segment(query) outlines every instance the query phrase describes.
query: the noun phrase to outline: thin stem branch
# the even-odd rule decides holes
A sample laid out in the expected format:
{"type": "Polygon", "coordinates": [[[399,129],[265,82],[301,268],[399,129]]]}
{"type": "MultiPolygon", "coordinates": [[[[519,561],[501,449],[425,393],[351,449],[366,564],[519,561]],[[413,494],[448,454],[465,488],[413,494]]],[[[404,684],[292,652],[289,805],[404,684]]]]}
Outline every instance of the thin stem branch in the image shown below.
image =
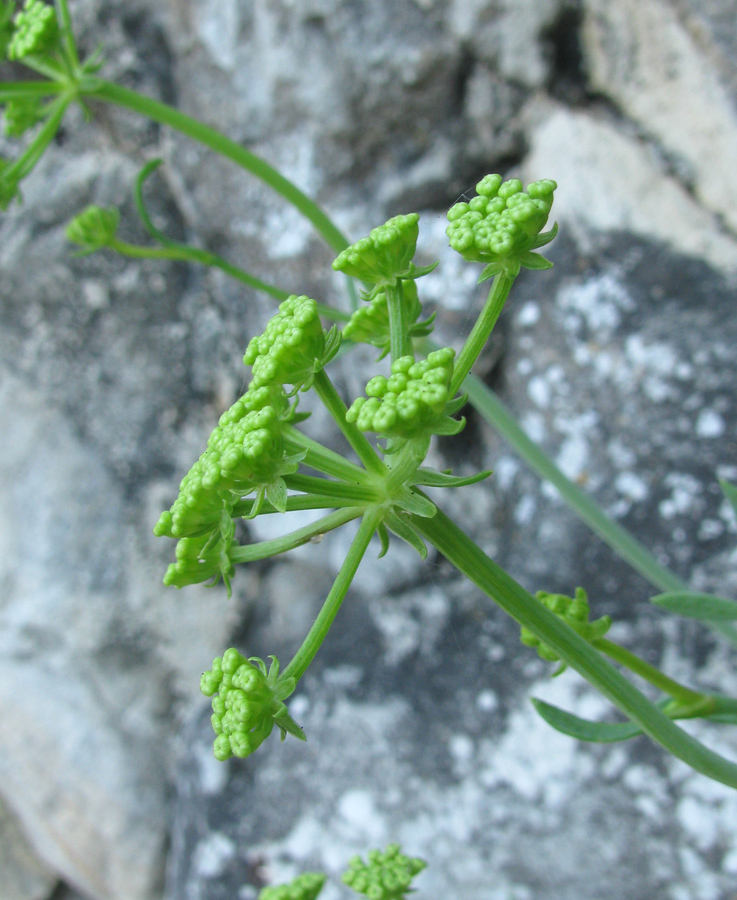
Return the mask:
{"type": "Polygon", "coordinates": [[[486,343],[501,313],[514,281],[514,276],[509,276],[503,271],[495,276],[484,306],[455,363],[450,388],[450,396],[454,396],[470,372],[472,367],[486,343]]]}
{"type": "Polygon", "coordinates": [[[301,646],[282,674],[282,678],[294,677],[296,681],[300,679],[314,658],[337,614],[375,531],[381,520],[382,512],[378,507],[366,512],[361,521],[359,528],[341,568],[316,619],[301,646]]]}
{"type": "Polygon", "coordinates": [[[274,556],[299,547],[359,517],[364,511],[363,507],[353,507],[336,511],[309,525],[305,526],[279,538],[238,547],[230,552],[230,559],[234,564],[245,563],[274,556]]]}
{"type": "Polygon", "coordinates": [[[304,465],[329,476],[353,483],[366,483],[370,478],[365,470],[309,437],[290,425],[284,425],[283,431],[288,447],[289,452],[297,452],[306,451],[306,455],[303,461],[304,465]]]}
{"type": "Polygon", "coordinates": [[[696,703],[704,699],[704,695],[689,688],[671,679],[633,653],[605,638],[600,638],[592,641],[592,645],[610,658],[624,666],[670,696],[685,704],[696,703]]]}
{"type": "Polygon", "coordinates": [[[346,420],[346,407],[326,373],[322,370],[315,375],[314,387],[318,395],[363,465],[369,471],[381,476],[386,476],[387,468],[363,433],[346,420]]]}

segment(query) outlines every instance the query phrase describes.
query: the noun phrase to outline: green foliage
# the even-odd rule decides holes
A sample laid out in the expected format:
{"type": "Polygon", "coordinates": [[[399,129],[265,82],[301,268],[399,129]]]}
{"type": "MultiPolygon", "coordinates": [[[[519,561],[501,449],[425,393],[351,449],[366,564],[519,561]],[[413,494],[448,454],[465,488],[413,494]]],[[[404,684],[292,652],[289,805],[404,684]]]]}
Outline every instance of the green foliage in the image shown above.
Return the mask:
{"type": "Polygon", "coordinates": [[[449,225],[446,230],[451,247],[470,262],[485,262],[487,266],[482,276],[483,280],[503,270],[519,271],[519,265],[531,268],[547,268],[550,264],[532,251],[548,242],[550,235],[540,235],[551,209],[556,183],[550,179],[531,183],[526,193],[522,190],[522,183],[516,178],[502,183],[501,175],[488,175],[476,185],[477,196],[470,201],[457,203],[448,212],[449,225]]]}
{"type": "Polygon", "coordinates": [[[365,432],[373,432],[390,437],[409,438],[432,434],[454,434],[461,430],[464,422],[453,420],[447,413],[455,350],[446,347],[430,353],[426,359],[416,362],[412,356],[401,357],[392,363],[390,377],[375,376],[366,385],[367,398],[357,398],[348,411],[347,420],[365,432]]]}
{"type": "Polygon", "coordinates": [[[8,46],[8,57],[12,60],[20,60],[27,56],[43,54],[56,44],[59,35],[55,10],[41,0],[25,0],[24,6],[16,15],[14,19],[15,28],[8,46]]]}
{"type": "MultiPolygon", "coordinates": [[[[574,599],[565,595],[539,591],[534,595],[540,602],[587,641],[591,642],[603,637],[611,626],[611,617],[605,616],[589,623],[590,608],[586,591],[577,586],[574,599]]],[[[521,629],[521,642],[527,646],[536,648],[540,657],[548,661],[555,662],[560,660],[560,656],[523,625],[521,629]]],[[[565,663],[555,674],[559,674],[566,668],[565,663]]]]}
{"type": "Polygon", "coordinates": [[[254,656],[248,660],[234,648],[230,648],[220,657],[215,658],[211,668],[201,676],[201,692],[212,699],[212,726],[217,736],[214,743],[214,753],[217,759],[223,761],[234,755],[242,758],[250,755],[269,736],[275,724],[280,730],[283,741],[288,733],[304,741],[304,733],[291,718],[283,701],[294,691],[295,679],[279,677],[279,662],[274,656],[268,674],[264,661],[254,656]]]}
{"type": "Polygon", "coordinates": [[[258,896],[258,900],[316,900],[328,876],[321,873],[303,873],[286,884],[275,886],[268,886],[262,889],[258,896]]]}
{"type": "Polygon", "coordinates": [[[114,207],[104,208],[94,205],[90,205],[70,221],[65,232],[68,240],[81,246],[82,250],[80,255],[86,255],[106,247],[110,247],[116,239],[120,217],[118,209],[114,207]]]}
{"type": "Polygon", "coordinates": [[[369,852],[367,864],[358,855],[350,861],[349,868],[342,876],[342,880],[356,892],[364,895],[371,900],[402,900],[411,889],[411,883],[414,877],[426,867],[426,862],[420,859],[408,857],[402,854],[398,844],[390,844],[384,852],[374,850],[369,852]]]}

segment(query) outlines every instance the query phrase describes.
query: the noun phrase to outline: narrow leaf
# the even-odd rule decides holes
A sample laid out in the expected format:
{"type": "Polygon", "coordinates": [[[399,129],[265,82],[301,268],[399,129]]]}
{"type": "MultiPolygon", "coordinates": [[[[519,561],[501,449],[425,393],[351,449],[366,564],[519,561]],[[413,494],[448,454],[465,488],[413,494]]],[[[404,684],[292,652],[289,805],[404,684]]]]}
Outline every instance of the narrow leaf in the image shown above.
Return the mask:
{"type": "Polygon", "coordinates": [[[405,490],[396,500],[395,505],[406,512],[426,518],[434,516],[437,511],[435,504],[427,498],[420,495],[409,490],[405,490]]]}
{"type": "Polygon", "coordinates": [[[476,283],[480,284],[492,278],[501,271],[503,267],[500,262],[494,262],[486,265],[482,271],[476,283]]]}
{"type": "Polygon", "coordinates": [[[663,593],[651,598],[652,602],[670,612],[687,617],[705,621],[724,621],[737,620],[737,602],[708,594],[688,591],[675,591],[663,593]]]}
{"type": "Polygon", "coordinates": [[[538,699],[532,697],[532,702],[536,710],[545,721],[559,732],[580,740],[601,743],[608,743],[626,740],[636,736],[642,733],[642,728],[630,722],[622,723],[612,723],[596,722],[584,719],[538,699]]]}
{"type": "Polygon", "coordinates": [[[454,476],[448,472],[440,472],[428,468],[420,467],[417,471],[416,475],[414,479],[414,484],[423,486],[436,487],[460,487],[475,484],[487,478],[493,473],[490,469],[470,476],[454,476]]]}
{"type": "Polygon", "coordinates": [[[385,525],[395,534],[415,549],[423,560],[427,558],[427,549],[423,540],[409,524],[404,521],[396,514],[392,513],[388,513],[385,518],[385,525]]]}
{"type": "Polygon", "coordinates": [[[558,225],[556,221],[550,231],[539,234],[534,245],[534,249],[538,249],[543,246],[551,242],[558,234],[558,225]]]}
{"type": "Polygon", "coordinates": [[[528,269],[537,270],[545,270],[553,267],[553,263],[539,254],[531,252],[527,252],[520,256],[520,265],[528,269]]]}

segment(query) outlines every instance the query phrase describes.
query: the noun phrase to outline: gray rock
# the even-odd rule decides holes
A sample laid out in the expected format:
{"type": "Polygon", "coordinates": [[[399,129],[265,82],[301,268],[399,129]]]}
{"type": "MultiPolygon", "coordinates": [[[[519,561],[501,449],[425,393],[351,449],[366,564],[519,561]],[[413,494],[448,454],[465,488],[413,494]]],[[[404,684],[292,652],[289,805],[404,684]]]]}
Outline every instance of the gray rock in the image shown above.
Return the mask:
{"type": "Polygon", "coordinates": [[[0,869],[3,874],[3,896],[8,900],[45,900],[51,893],[57,880],[53,872],[48,869],[33,851],[25,836],[20,828],[16,819],[4,804],[0,803],[0,869]]]}
{"type": "MultiPolygon", "coordinates": [[[[700,586],[728,590],[732,528],[713,483],[714,468],[733,478],[723,441],[733,430],[732,390],[713,370],[730,366],[728,335],[725,286],[703,261],[728,274],[737,268],[730,206],[734,30],[725,4],[587,1],[413,0],[360,5],[338,0],[154,4],[148,1],[81,0],[72,6],[84,50],[106,44],[105,75],[202,117],[266,158],[328,208],[351,239],[396,212],[426,208],[420,249],[430,262],[445,247],[443,210],[488,170],[523,164],[525,178],[554,176],[561,184],[555,212],[579,244],[557,250],[560,271],[520,284],[503,368],[497,339],[479,371],[505,374],[505,396],[561,463],[700,586]],[[670,51],[685,114],[674,113],[663,52],[670,51]],[[667,313],[639,319],[641,299],[661,290],[667,313]],[[556,297],[556,317],[539,301],[543,283],[556,297]],[[669,443],[651,441],[646,421],[658,421],[669,443]],[[631,50],[633,66],[622,67],[617,46],[631,50]],[[634,24],[658,38],[646,45],[634,24]]],[[[243,347],[274,306],[219,274],[178,265],[135,264],[106,254],[71,260],[63,224],[87,203],[120,204],[124,238],[144,242],[129,196],[137,170],[152,155],[167,161],[145,190],[155,222],[172,237],[207,246],[269,281],[340,304],[344,286],[328,272],[331,257],[304,219],[230,164],[132,113],[94,103],[91,127],[75,109],[0,227],[0,396],[7,440],[0,455],[1,790],[50,872],[93,899],[143,900],[159,893],[169,813],[170,758],[179,741],[178,723],[196,700],[199,673],[231,638],[287,656],[342,560],[344,533],[295,553],[295,562],[257,565],[236,577],[234,601],[202,588],[163,592],[159,581],[172,549],[149,532],[217,419],[244,387],[243,347]]],[[[299,776],[336,769],[316,820],[336,841],[312,851],[309,820],[282,854],[290,823],[269,812],[270,849],[244,827],[202,819],[203,794],[218,804],[224,778],[252,772],[255,807],[279,769],[219,767],[194,750],[176,784],[184,798],[175,819],[171,882],[206,897],[218,884],[258,884],[316,859],[335,871],[357,848],[394,831],[407,773],[419,785],[402,839],[437,856],[426,889],[443,890],[464,867],[473,890],[491,896],[473,869],[474,832],[459,851],[457,806],[500,841],[487,857],[501,873],[497,895],[536,896],[544,859],[558,860],[558,896],[588,891],[574,841],[590,829],[607,848],[611,809],[625,822],[603,868],[617,874],[631,865],[631,896],[716,898],[735,866],[731,802],[640,745],[638,770],[618,751],[584,750],[544,732],[540,740],[557,749],[546,777],[541,759],[513,768],[520,735],[541,733],[523,699],[546,669],[521,651],[498,685],[460,679],[462,696],[449,692],[437,656],[498,676],[499,654],[516,641],[515,630],[437,562],[429,569],[398,543],[383,564],[366,562],[336,634],[300,701],[311,744],[281,748],[299,776]],[[403,753],[368,785],[353,782],[333,753],[316,760],[312,747],[357,743],[351,731],[369,736],[366,769],[394,745],[403,753]],[[434,690],[443,716],[411,769],[434,690]],[[502,798],[501,819],[478,798],[502,798]],[[409,730],[393,745],[385,735],[403,724],[409,730]],[[366,643],[355,648],[355,627],[366,629],[366,643]],[[670,833],[660,825],[672,810],[677,820],[670,833]]],[[[617,610],[630,623],[620,636],[712,687],[722,683],[729,658],[691,625],[655,631],[655,613],[629,619],[616,597],[648,594],[472,416],[458,451],[433,450],[437,465],[496,468],[496,481],[445,501],[483,545],[530,584],[570,590],[569,572],[580,573],[605,612],[617,610]]],[[[476,273],[446,256],[422,289],[439,311],[438,335],[455,346],[468,326],[476,273]]],[[[337,370],[336,383],[350,397],[363,389],[363,360],[337,370]]],[[[551,698],[596,713],[597,700],[555,681],[551,698]]],[[[308,428],[336,448],[343,446],[317,409],[308,428]]],[[[296,781],[289,780],[284,809],[307,817],[296,781]]],[[[248,527],[256,540],[281,523],[264,521],[248,527]]],[[[16,152],[0,137],[2,156],[16,152]]]]}

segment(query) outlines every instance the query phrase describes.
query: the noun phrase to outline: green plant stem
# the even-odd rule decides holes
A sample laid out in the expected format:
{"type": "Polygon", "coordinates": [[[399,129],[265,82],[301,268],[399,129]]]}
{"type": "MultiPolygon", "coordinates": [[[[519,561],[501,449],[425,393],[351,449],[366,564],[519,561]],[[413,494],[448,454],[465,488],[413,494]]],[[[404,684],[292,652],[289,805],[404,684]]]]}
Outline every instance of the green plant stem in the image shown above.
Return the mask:
{"type": "Polygon", "coordinates": [[[656,668],[649,664],[633,653],[605,638],[600,638],[591,642],[594,647],[602,652],[610,658],[624,666],[670,696],[685,704],[697,703],[704,699],[704,694],[692,690],[669,678],[656,668]]]}
{"type": "Polygon", "coordinates": [[[696,770],[719,782],[737,788],[737,765],[709,750],[679,728],[603,658],[601,654],[533,597],[507,573],[496,564],[439,509],[433,518],[412,517],[412,524],[416,531],[432,544],[460,571],[518,622],[547,644],[566,662],[606,696],[613,704],[655,741],[696,770]]]}
{"type": "Polygon", "coordinates": [[[501,313],[515,278],[502,271],[495,276],[484,306],[455,363],[450,388],[450,397],[454,396],[470,372],[472,367],[486,343],[501,313]]]}
{"type": "Polygon", "coordinates": [[[0,102],[3,103],[9,100],[26,97],[44,97],[64,93],[66,89],[66,86],[56,81],[38,81],[22,82],[18,82],[0,83],[0,102]]]}
{"type": "MultiPolygon", "coordinates": [[[[320,509],[327,509],[348,508],[356,504],[348,499],[343,500],[310,494],[302,494],[300,495],[290,495],[287,499],[286,512],[320,509]]],[[[252,513],[255,500],[246,498],[240,501],[234,506],[232,514],[233,518],[248,518],[252,513]]],[[[276,509],[269,501],[265,500],[259,511],[259,515],[274,514],[282,515],[284,511],[276,509]]]]}
{"type": "Polygon", "coordinates": [[[56,4],[57,14],[64,52],[65,58],[71,74],[77,75],[80,71],[80,64],[73,31],[72,22],[67,0],[57,0],[56,4]]]}
{"type": "Polygon", "coordinates": [[[303,461],[305,465],[329,476],[353,483],[366,483],[370,480],[366,471],[318,442],[308,437],[291,425],[285,425],[282,430],[287,443],[288,452],[292,453],[305,452],[306,454],[303,461]]]}
{"type": "Polygon", "coordinates": [[[370,485],[351,483],[298,474],[284,476],[284,481],[289,489],[323,496],[327,498],[342,501],[346,500],[353,501],[356,506],[365,506],[382,502],[385,498],[378,489],[370,485]]]}
{"type": "Polygon", "coordinates": [[[296,681],[300,679],[314,658],[337,614],[375,531],[380,523],[383,513],[379,507],[367,510],[362,519],[359,528],[338,574],[316,619],[301,646],[282,674],[282,678],[293,677],[296,681]]]}
{"type": "Polygon", "coordinates": [[[21,180],[33,169],[56,134],[71,100],[69,96],[60,96],[52,105],[51,113],[28,147],[20,157],[2,173],[4,178],[14,176],[21,180]]]}
{"type": "Polygon", "coordinates": [[[407,320],[401,280],[393,285],[387,285],[384,289],[387,300],[387,306],[390,330],[390,353],[392,362],[401,357],[412,353],[411,341],[408,334],[409,328],[407,320]]]}
{"type": "Polygon", "coordinates": [[[258,178],[283,197],[308,219],[330,247],[338,253],[348,246],[348,241],[323,211],[299,189],[262,159],[216,130],[165,104],[108,81],[100,80],[99,87],[89,96],[122,106],[172,128],[201,143],[227,158],[258,178]]]}
{"type": "Polygon", "coordinates": [[[346,420],[346,407],[324,370],[320,370],[316,375],[313,386],[321,400],[361,462],[368,471],[383,477],[387,472],[387,468],[363,433],[346,420]]]}
{"type": "Polygon", "coordinates": [[[359,517],[364,511],[363,507],[354,507],[336,511],[309,525],[305,526],[279,538],[238,547],[232,550],[229,555],[231,560],[234,564],[245,563],[274,556],[299,547],[359,517]]]}

